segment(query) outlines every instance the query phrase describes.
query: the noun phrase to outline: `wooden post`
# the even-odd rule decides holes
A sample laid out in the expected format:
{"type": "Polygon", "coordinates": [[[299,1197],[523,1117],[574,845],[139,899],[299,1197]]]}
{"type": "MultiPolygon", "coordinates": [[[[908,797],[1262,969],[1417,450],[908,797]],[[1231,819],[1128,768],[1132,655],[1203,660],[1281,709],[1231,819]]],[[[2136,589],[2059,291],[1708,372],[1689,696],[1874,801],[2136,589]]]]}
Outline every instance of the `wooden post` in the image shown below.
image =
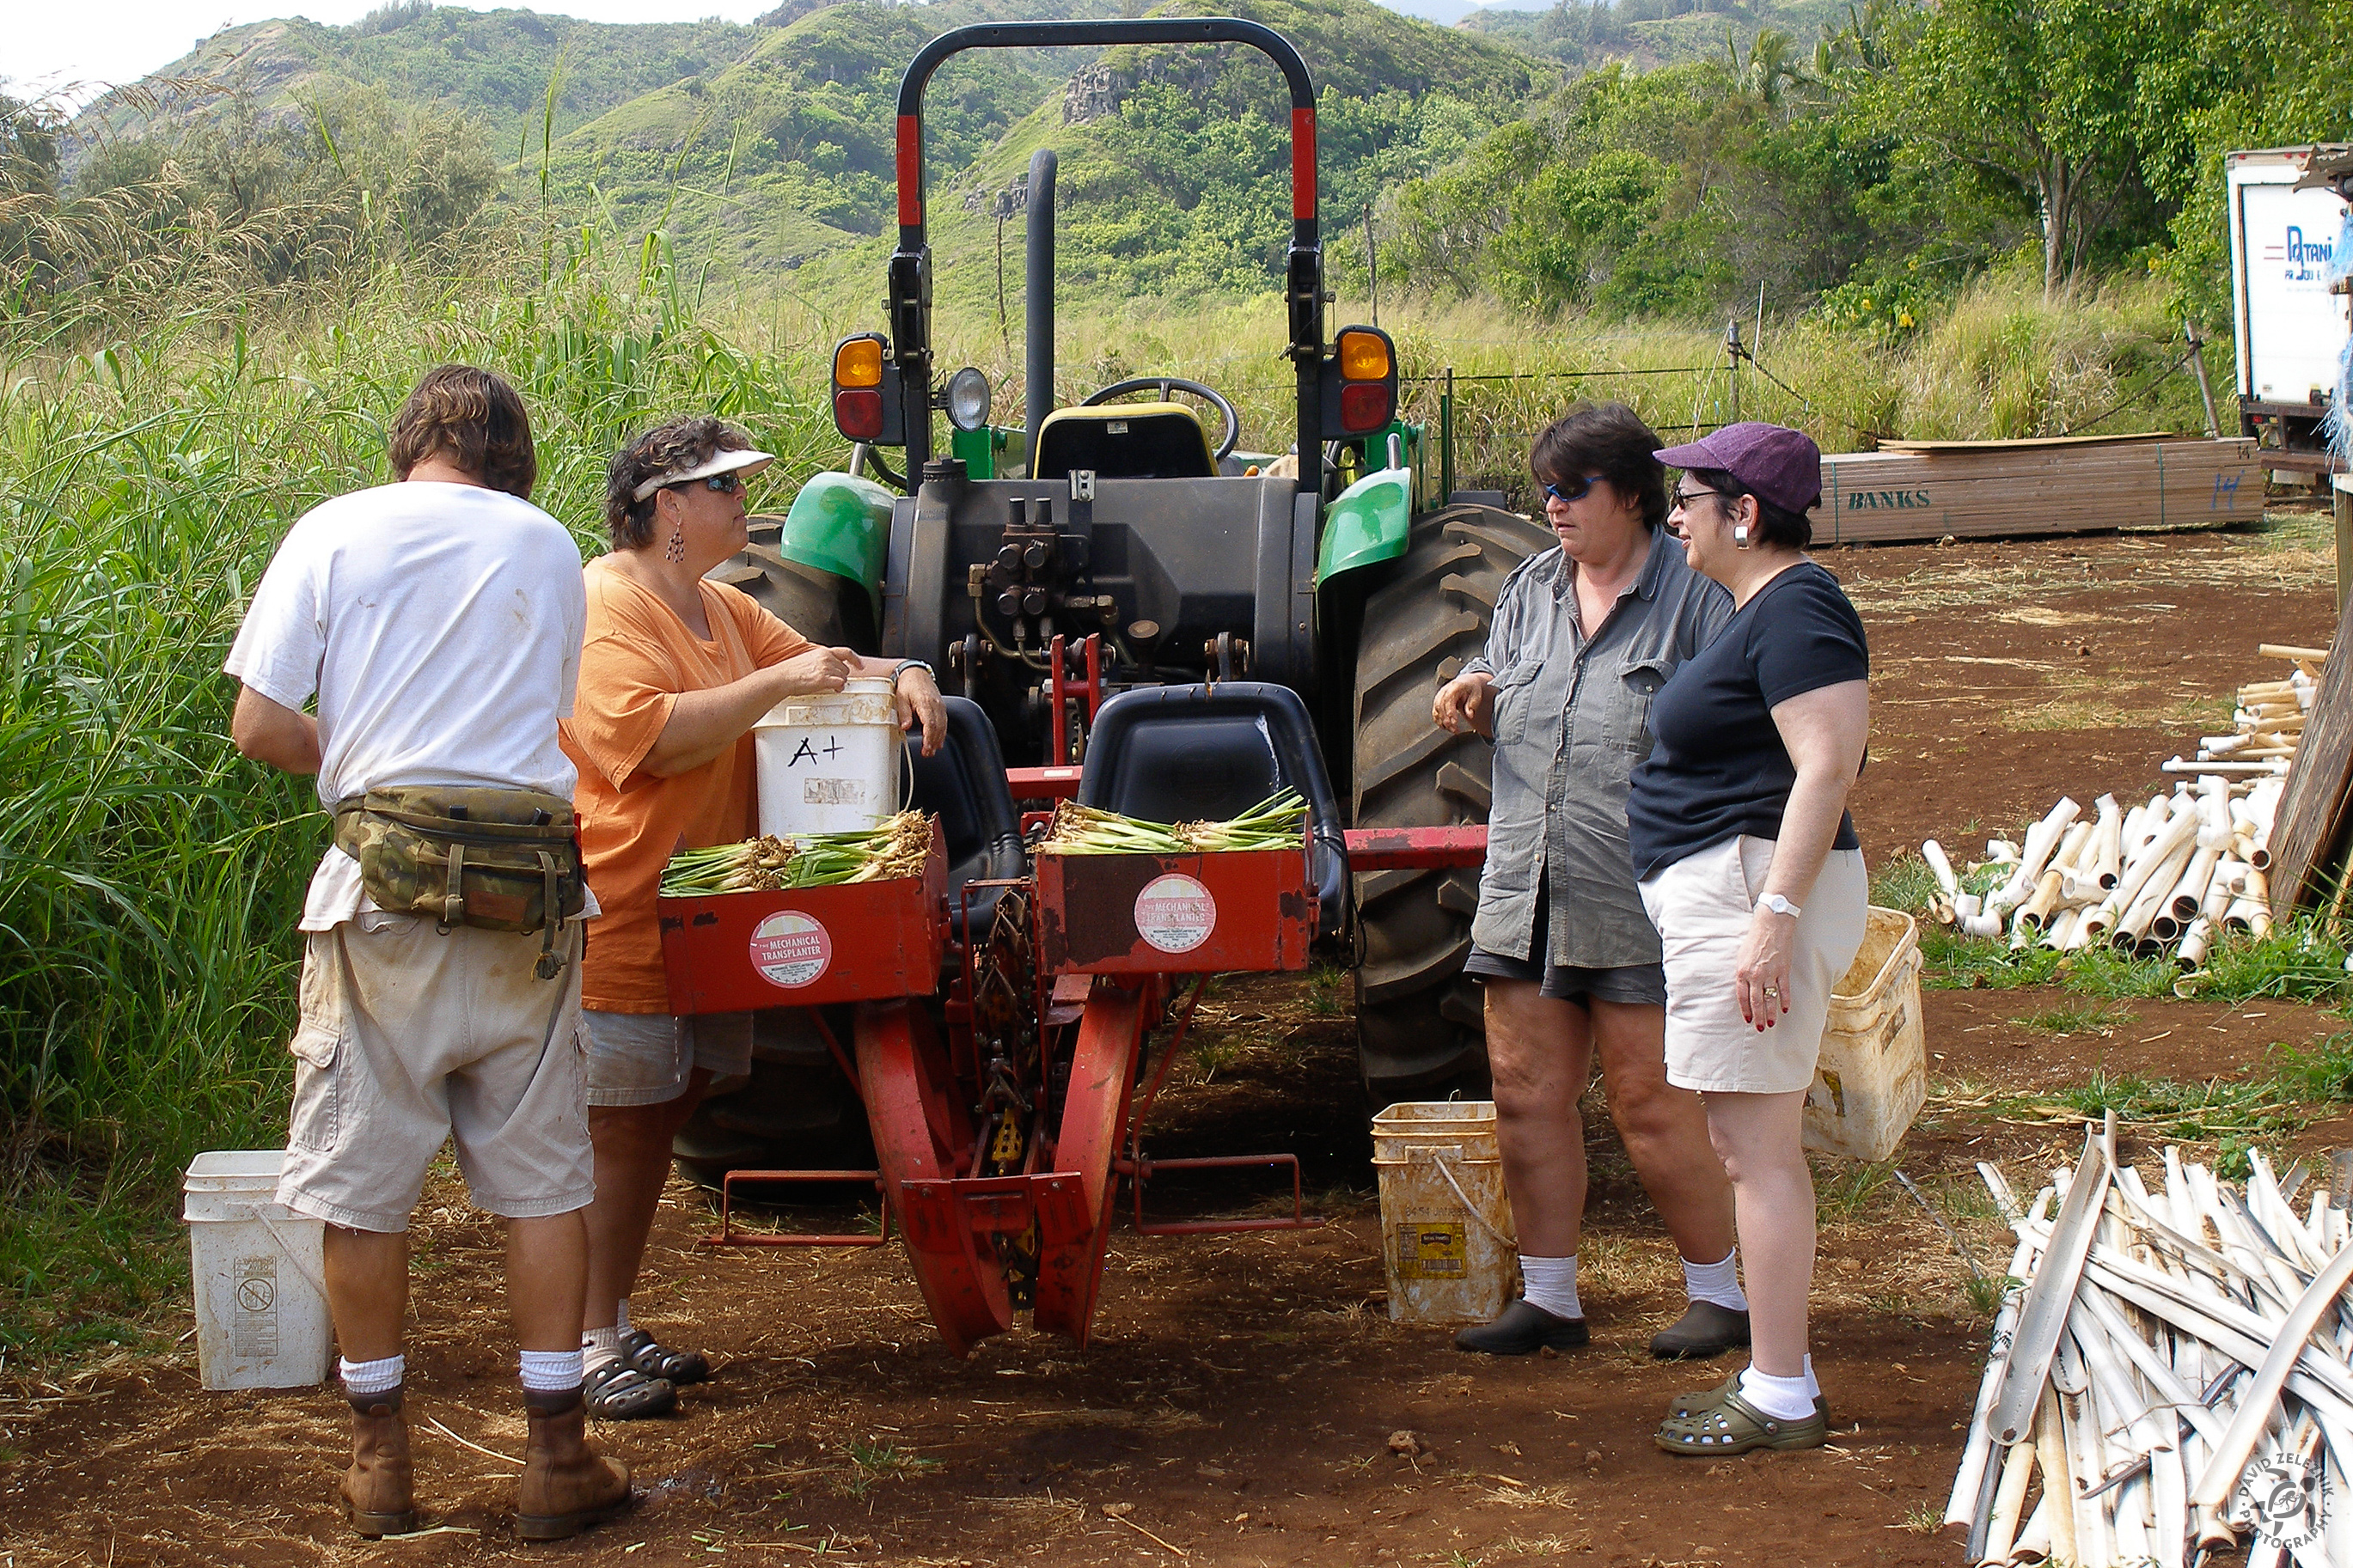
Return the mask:
{"type": "Polygon", "coordinates": [[[2341,616],[2353,592],[2353,474],[2330,475],[2333,508],[2337,574],[2337,604],[2341,616]]]}

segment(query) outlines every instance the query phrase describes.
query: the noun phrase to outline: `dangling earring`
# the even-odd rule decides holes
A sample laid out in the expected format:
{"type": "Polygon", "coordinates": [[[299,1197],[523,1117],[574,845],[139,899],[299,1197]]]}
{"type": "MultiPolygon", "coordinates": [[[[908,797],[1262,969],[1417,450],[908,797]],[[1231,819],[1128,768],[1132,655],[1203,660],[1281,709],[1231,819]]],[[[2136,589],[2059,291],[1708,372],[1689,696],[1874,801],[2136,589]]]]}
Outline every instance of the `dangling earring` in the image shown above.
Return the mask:
{"type": "Polygon", "coordinates": [[[682,534],[682,526],[674,523],[673,530],[666,545],[665,559],[671,563],[681,562],[685,553],[685,545],[682,534]]]}

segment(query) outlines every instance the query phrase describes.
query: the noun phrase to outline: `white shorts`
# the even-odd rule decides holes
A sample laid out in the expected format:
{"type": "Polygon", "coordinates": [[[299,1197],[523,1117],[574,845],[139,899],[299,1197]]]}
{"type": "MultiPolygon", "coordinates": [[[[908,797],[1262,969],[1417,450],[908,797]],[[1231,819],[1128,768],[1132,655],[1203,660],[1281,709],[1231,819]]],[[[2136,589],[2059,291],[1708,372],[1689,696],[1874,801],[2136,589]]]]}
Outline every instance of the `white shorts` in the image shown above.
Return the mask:
{"type": "Polygon", "coordinates": [[[1803,911],[1797,926],[1783,1016],[1774,1026],[1761,1031],[1742,1017],[1736,975],[1739,953],[1776,848],[1775,840],[1738,836],[1655,871],[1639,885],[1645,906],[1661,935],[1667,990],[1665,1040],[1666,1077],[1672,1085],[1703,1092],[1780,1093],[1805,1091],[1812,1083],[1831,993],[1852,964],[1862,943],[1868,911],[1868,880],[1860,849],[1831,851],[1813,888],[1792,899],[1803,911]]]}
{"type": "Polygon", "coordinates": [[[749,1012],[692,1016],[618,1013],[591,1009],[581,1014],[587,1043],[587,1104],[603,1108],[665,1104],[686,1092],[692,1069],[704,1068],[715,1078],[749,1075],[751,1066],[754,1015],[749,1012]]]}
{"type": "Polygon", "coordinates": [[[385,1233],[406,1231],[431,1157],[449,1139],[476,1205],[508,1218],[543,1217],[587,1206],[595,1195],[578,1017],[581,939],[576,922],[566,932],[571,960],[555,981],[535,977],[543,938],[459,926],[440,933],[433,921],[374,911],[306,936],[299,1023],[290,1048],[297,1063],[287,1151],[276,1201],[344,1228],[385,1233]]]}

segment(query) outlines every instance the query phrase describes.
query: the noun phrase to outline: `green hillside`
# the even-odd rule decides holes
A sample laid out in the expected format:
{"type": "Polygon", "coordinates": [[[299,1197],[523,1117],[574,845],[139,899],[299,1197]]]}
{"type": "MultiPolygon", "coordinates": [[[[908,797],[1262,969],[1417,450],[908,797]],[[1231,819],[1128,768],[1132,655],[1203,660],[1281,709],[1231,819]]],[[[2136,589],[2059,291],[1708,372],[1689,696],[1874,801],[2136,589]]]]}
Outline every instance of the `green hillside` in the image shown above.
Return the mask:
{"type": "Polygon", "coordinates": [[[1493,5],[1471,13],[1459,26],[1573,68],[1595,68],[1616,59],[1644,68],[1726,58],[1728,40],[1736,39],[1744,54],[1759,31],[1775,30],[1789,37],[1801,52],[1810,52],[1823,30],[1845,25],[1852,8],[1848,0],[1730,0],[1702,5],[1694,0],[1624,0],[1617,5],[1572,4],[1565,0],[1545,10],[1520,10],[1493,5]]]}
{"type": "MultiPolygon", "coordinates": [[[[177,85],[200,79],[251,95],[264,117],[287,116],[349,87],[380,87],[399,99],[471,115],[486,125],[491,146],[511,160],[538,136],[552,77],[557,84],[554,131],[559,134],[644,93],[702,77],[742,58],[768,29],[712,20],[675,24],[607,25],[515,9],[478,12],[412,2],[384,6],[353,27],[325,26],[297,16],[222,28],[141,85],[161,88],[165,123],[216,110],[217,99],[194,96],[177,85]]],[[[147,116],[132,93],[114,92],[99,99],[82,114],[82,128],[98,120],[113,132],[144,130],[147,116]]]]}

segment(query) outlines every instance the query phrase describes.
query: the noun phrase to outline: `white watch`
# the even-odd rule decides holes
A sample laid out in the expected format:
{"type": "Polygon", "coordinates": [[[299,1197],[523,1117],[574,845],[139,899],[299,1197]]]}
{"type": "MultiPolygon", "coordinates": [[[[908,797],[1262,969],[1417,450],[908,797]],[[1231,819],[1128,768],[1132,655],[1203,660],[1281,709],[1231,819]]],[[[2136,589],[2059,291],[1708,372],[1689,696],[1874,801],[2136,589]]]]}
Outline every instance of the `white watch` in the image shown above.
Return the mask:
{"type": "Polygon", "coordinates": [[[1801,909],[1779,894],[1768,893],[1757,900],[1757,907],[1793,919],[1800,918],[1801,909]]]}

